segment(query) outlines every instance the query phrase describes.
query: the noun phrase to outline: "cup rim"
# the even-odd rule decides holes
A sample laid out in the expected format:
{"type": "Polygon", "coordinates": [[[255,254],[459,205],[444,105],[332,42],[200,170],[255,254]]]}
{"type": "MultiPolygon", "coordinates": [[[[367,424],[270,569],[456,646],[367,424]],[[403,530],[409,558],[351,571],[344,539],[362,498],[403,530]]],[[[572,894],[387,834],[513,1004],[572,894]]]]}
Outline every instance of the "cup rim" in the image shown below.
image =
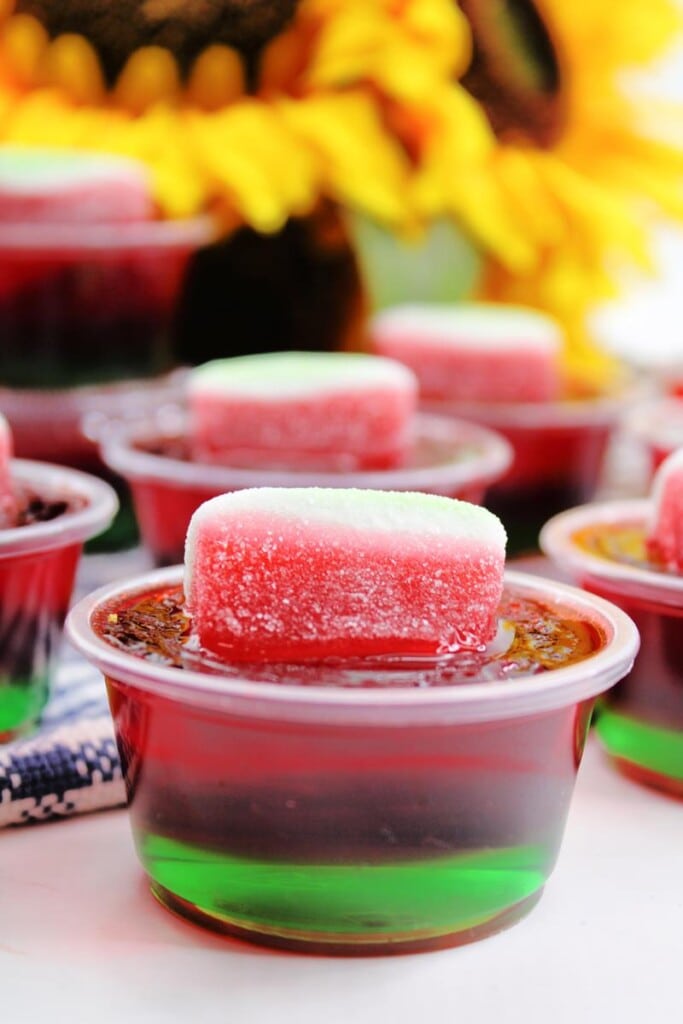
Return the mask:
{"type": "Polygon", "coordinates": [[[10,464],[12,479],[28,485],[40,493],[41,487],[57,492],[63,490],[84,498],[87,503],[84,508],[69,512],[47,522],[0,530],[0,560],[21,555],[30,555],[83,542],[97,535],[111,523],[119,506],[118,498],[110,485],[96,477],[78,470],[47,463],[18,459],[13,459],[10,464]]]}
{"type": "Polygon", "coordinates": [[[601,598],[569,586],[522,573],[507,571],[505,581],[525,594],[568,607],[598,623],[609,638],[603,648],[585,660],[539,676],[517,678],[513,683],[472,684],[431,689],[387,690],[300,687],[230,678],[157,664],[121,651],[97,636],[91,625],[92,616],[104,602],[147,589],[182,584],[183,566],[174,566],[101,588],[76,604],[69,616],[65,628],[72,644],[108,678],[169,699],[252,717],[291,721],[313,721],[340,724],[411,726],[418,723],[451,724],[503,720],[540,714],[593,698],[621,679],[631,668],[639,646],[639,634],[633,622],[623,611],[601,598]]]}
{"type": "Polygon", "coordinates": [[[210,216],[203,215],[184,219],[128,221],[103,223],[62,224],[56,223],[20,223],[0,222],[0,252],[48,254],[54,252],[72,255],[81,251],[85,254],[113,251],[132,251],[151,249],[195,249],[212,241],[215,236],[215,226],[210,216]]]}
{"type": "Polygon", "coordinates": [[[151,377],[134,377],[126,380],[67,386],[59,388],[14,388],[0,385],[0,407],[10,423],[49,422],[71,421],[76,417],[86,420],[85,431],[89,440],[96,440],[87,428],[91,417],[95,423],[111,417],[129,418],[139,422],[153,404],[156,409],[176,405],[183,390],[186,372],[182,367],[151,377]]]}
{"type": "Polygon", "coordinates": [[[683,576],[675,576],[617,562],[612,562],[581,550],[571,539],[577,530],[595,523],[607,524],[637,520],[647,521],[653,508],[650,499],[620,499],[582,505],[559,514],[548,521],[541,530],[539,541],[542,551],[560,567],[582,578],[609,584],[624,595],[657,602],[672,607],[683,608],[683,576]]]}
{"type": "Polygon", "coordinates": [[[459,449],[469,441],[480,444],[483,451],[470,459],[454,458],[434,465],[381,470],[330,472],[235,467],[181,460],[141,451],[134,447],[135,443],[147,439],[176,436],[185,430],[186,416],[179,408],[144,423],[120,424],[101,441],[102,460],[112,469],[128,479],[172,483],[179,487],[223,491],[259,487],[317,487],[395,490],[428,490],[432,493],[489,483],[502,477],[513,463],[514,455],[512,447],[507,440],[488,428],[461,420],[418,413],[415,419],[417,436],[456,441],[459,449]]]}
{"type": "Polygon", "coordinates": [[[537,430],[542,429],[610,426],[622,415],[624,411],[641,397],[642,387],[632,382],[627,382],[621,391],[591,398],[563,399],[546,402],[463,402],[446,399],[421,399],[421,405],[427,412],[444,415],[450,414],[484,424],[493,428],[537,430]]]}

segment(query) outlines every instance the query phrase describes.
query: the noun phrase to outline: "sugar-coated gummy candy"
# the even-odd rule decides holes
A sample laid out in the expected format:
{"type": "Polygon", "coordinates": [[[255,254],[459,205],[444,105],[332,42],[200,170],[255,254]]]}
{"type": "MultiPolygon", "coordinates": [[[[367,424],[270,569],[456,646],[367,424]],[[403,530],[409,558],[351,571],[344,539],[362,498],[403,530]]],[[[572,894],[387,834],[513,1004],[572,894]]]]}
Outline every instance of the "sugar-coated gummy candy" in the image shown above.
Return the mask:
{"type": "Polygon", "coordinates": [[[5,528],[12,525],[16,518],[17,512],[17,505],[11,471],[11,461],[13,454],[13,440],[10,427],[5,417],[0,413],[0,528],[5,528]]]}
{"type": "Polygon", "coordinates": [[[147,173],[143,165],[127,159],[77,151],[44,150],[31,147],[10,146],[0,149],[0,222],[14,225],[57,224],[76,226],[84,224],[111,224],[117,222],[133,222],[149,220],[155,212],[147,173]]]}
{"type": "Polygon", "coordinates": [[[556,321],[532,309],[484,303],[463,303],[450,305],[400,306],[378,315],[373,322],[371,336],[373,350],[381,355],[401,361],[417,375],[422,395],[428,399],[468,402],[536,402],[557,400],[561,391],[560,355],[562,347],[562,336],[556,321]]]}
{"type": "Polygon", "coordinates": [[[397,362],[363,354],[286,352],[218,360],[198,368],[191,373],[188,392],[192,454],[197,461],[228,465],[298,469],[343,470],[391,468],[402,462],[410,445],[417,400],[417,383],[413,374],[397,362]]]}
{"type": "Polygon", "coordinates": [[[491,513],[479,506],[425,494],[335,489],[286,489],[263,488],[222,495],[199,507],[188,530],[185,565],[185,590],[194,636],[203,650],[225,660],[297,661],[390,654],[431,654],[488,643],[496,632],[496,612],[502,592],[506,537],[502,523],[491,513]]]}
{"type": "Polygon", "coordinates": [[[652,488],[652,510],[649,528],[648,543],[652,555],[665,564],[671,571],[683,572],[683,448],[679,448],[662,463],[655,476],[652,488]]]}

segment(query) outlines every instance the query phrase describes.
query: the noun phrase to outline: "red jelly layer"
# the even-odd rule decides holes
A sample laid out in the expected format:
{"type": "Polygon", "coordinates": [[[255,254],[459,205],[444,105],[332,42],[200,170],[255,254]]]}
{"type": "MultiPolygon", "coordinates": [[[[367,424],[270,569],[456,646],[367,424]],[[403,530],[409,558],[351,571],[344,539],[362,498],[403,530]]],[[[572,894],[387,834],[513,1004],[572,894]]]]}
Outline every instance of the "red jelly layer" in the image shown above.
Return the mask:
{"type": "MultiPolygon", "coordinates": [[[[188,255],[187,251],[168,250],[161,254],[156,248],[119,251],[114,243],[110,249],[18,250],[14,247],[4,248],[0,241],[0,335],[3,339],[0,355],[0,381],[7,386],[23,388],[60,387],[155,375],[170,369],[172,362],[168,328],[188,255]]],[[[31,452],[23,452],[19,443],[17,454],[31,456],[31,452]]]]}

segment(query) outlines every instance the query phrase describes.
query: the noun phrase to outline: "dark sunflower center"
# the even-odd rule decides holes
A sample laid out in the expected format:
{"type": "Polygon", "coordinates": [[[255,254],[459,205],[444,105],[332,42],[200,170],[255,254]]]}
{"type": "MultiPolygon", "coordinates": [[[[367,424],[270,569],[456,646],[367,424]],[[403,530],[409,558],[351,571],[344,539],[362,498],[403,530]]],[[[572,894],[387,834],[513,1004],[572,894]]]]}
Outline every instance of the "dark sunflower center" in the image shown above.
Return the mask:
{"type": "Polygon", "coordinates": [[[471,24],[474,42],[472,62],[463,81],[464,85],[483,106],[498,137],[505,140],[524,140],[547,148],[557,140],[563,128],[565,112],[562,70],[558,53],[537,3],[532,0],[459,0],[460,6],[471,24]]]}
{"type": "Polygon", "coordinates": [[[115,78],[132,52],[145,45],[160,45],[172,51],[186,68],[201,50],[210,43],[222,43],[238,48],[248,59],[281,30],[295,14],[299,0],[17,0],[17,11],[38,17],[52,36],[70,32],[85,36],[97,49],[110,81],[115,78]]]}

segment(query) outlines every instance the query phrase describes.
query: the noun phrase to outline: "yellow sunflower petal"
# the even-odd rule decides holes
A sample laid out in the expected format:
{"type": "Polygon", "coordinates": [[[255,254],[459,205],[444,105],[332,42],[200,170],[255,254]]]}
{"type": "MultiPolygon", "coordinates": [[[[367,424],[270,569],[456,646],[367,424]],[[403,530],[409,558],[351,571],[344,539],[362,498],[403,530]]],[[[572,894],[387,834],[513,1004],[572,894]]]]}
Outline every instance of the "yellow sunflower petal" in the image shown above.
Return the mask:
{"type": "Polygon", "coordinates": [[[412,218],[412,211],[406,208],[409,177],[409,166],[405,153],[387,137],[370,97],[360,93],[311,97],[300,103],[283,102],[280,108],[283,117],[302,147],[315,153],[319,163],[321,178],[329,194],[339,196],[343,202],[359,208],[382,221],[397,224],[407,224],[412,218]]]}
{"type": "Polygon", "coordinates": [[[263,232],[272,232],[282,227],[290,215],[304,213],[314,205],[319,185],[315,160],[307,150],[301,146],[276,108],[254,101],[214,115],[188,115],[191,131],[190,142],[216,193],[220,189],[227,190],[244,219],[263,232]]]}
{"type": "Polygon", "coordinates": [[[365,80],[375,82],[391,96],[411,97],[426,96],[436,83],[465,70],[471,58],[471,42],[469,28],[462,14],[451,0],[405,0],[401,18],[396,18],[396,5],[379,0],[369,4],[366,0],[346,0],[345,4],[313,2],[311,12],[326,10],[327,17],[317,38],[306,80],[311,88],[346,87],[365,80]]]}

